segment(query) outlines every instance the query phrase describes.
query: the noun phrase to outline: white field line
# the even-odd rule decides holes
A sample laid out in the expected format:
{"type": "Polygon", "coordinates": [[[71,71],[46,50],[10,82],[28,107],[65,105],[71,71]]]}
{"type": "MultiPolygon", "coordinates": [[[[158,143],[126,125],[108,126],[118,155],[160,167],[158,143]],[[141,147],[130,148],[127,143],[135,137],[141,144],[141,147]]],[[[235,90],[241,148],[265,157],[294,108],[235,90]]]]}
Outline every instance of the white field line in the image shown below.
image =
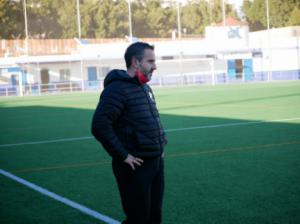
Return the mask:
{"type": "Polygon", "coordinates": [[[52,192],[35,184],[32,183],[12,174],[4,170],[0,169],[0,174],[1,174],[7,177],[36,191],[53,199],[73,208],[74,208],[86,214],[104,222],[110,224],[120,224],[120,222],[100,213],[89,208],[85,206],[66,198],[52,192]]]}
{"type": "MultiPolygon", "coordinates": [[[[172,132],[183,131],[201,129],[218,128],[222,127],[241,126],[246,125],[257,124],[275,122],[291,121],[300,120],[300,116],[295,118],[287,118],[283,119],[267,120],[255,121],[243,122],[229,123],[214,125],[210,125],[198,126],[183,128],[166,129],[165,131],[168,132],[172,132]]],[[[76,141],[93,139],[93,137],[91,136],[85,136],[87,137],[67,138],[61,139],[47,140],[41,141],[25,142],[8,144],[4,144],[0,145],[0,148],[10,147],[28,145],[44,144],[51,143],[63,142],[76,141]]]]}
{"type": "MultiPolygon", "coordinates": [[[[254,124],[266,123],[275,122],[289,121],[300,120],[300,116],[299,118],[289,118],[283,119],[271,120],[253,121],[246,122],[228,123],[215,125],[199,126],[185,128],[181,128],[169,129],[165,131],[167,132],[185,131],[187,130],[203,129],[212,128],[226,127],[235,126],[249,125],[254,124]]],[[[1,144],[0,146],[1,148],[1,144]]]]}
{"type": "Polygon", "coordinates": [[[75,141],[91,139],[94,137],[89,136],[87,137],[82,137],[72,138],[56,139],[51,140],[37,141],[29,142],[25,142],[10,144],[4,144],[0,145],[0,148],[5,147],[11,147],[16,146],[29,145],[42,144],[53,143],[62,142],[75,141]]]}

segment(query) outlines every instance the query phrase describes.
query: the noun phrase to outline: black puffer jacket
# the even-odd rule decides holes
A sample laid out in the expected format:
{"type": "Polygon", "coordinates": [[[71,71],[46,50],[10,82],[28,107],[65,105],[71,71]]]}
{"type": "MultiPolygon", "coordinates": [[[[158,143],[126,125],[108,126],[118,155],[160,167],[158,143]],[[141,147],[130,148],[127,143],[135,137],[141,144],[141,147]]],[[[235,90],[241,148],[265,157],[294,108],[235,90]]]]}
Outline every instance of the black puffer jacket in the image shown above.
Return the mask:
{"type": "Polygon", "coordinates": [[[92,121],[92,133],[97,140],[102,143],[103,146],[112,157],[123,160],[127,157],[128,153],[142,158],[159,156],[163,153],[163,148],[166,142],[164,130],[161,124],[159,115],[151,88],[147,84],[141,85],[136,78],[131,78],[124,70],[112,70],[106,77],[104,81],[104,89],[102,93],[92,121]]]}

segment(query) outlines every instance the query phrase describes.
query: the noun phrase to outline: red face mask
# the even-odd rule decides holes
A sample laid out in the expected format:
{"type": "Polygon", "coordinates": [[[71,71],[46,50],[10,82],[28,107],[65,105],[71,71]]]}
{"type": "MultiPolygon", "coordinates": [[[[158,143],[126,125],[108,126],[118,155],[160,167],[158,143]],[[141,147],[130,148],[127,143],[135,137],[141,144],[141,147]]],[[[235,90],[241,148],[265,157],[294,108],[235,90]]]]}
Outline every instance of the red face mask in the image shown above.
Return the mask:
{"type": "Polygon", "coordinates": [[[141,84],[144,84],[148,82],[149,80],[147,76],[141,71],[140,70],[136,70],[135,74],[141,84]]]}

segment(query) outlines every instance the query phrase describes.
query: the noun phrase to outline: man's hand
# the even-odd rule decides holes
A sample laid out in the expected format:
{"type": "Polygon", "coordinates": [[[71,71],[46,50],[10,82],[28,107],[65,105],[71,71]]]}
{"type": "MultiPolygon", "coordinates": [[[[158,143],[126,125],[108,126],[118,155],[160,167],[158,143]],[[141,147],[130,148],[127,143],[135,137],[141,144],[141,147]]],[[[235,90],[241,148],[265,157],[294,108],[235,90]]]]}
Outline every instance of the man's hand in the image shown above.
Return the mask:
{"type": "Polygon", "coordinates": [[[144,161],[141,159],[137,157],[135,157],[130,154],[129,153],[127,157],[124,161],[124,162],[131,166],[132,169],[135,170],[135,165],[141,166],[144,161]]]}

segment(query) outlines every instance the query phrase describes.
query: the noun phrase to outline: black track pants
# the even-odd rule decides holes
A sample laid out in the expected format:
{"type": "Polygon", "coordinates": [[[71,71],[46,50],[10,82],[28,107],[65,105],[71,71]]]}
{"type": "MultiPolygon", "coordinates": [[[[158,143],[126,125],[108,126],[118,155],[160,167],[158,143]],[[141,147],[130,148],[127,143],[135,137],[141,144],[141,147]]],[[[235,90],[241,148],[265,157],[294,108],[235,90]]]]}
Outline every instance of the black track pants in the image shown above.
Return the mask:
{"type": "Polygon", "coordinates": [[[122,161],[113,160],[112,165],[114,174],[116,178],[121,198],[123,209],[127,219],[121,223],[126,224],[157,224],[161,223],[162,206],[164,186],[164,165],[163,158],[159,157],[154,158],[144,158],[144,163],[140,167],[136,165],[134,170],[127,164],[122,161]]]}

